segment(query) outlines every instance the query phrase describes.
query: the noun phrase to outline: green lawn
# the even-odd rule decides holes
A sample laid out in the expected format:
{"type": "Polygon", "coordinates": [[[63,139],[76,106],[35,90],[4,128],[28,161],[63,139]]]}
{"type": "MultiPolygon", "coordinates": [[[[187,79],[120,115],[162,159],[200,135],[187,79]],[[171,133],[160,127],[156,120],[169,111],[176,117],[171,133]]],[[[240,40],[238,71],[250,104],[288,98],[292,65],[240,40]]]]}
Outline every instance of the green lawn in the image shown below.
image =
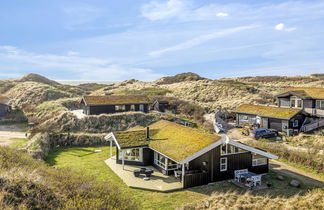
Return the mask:
{"type": "Polygon", "coordinates": [[[14,148],[16,149],[23,148],[29,140],[25,138],[11,138],[8,140],[14,141],[12,142],[14,143],[10,144],[10,148],[14,148]]]}
{"type": "MultiPolygon", "coordinates": [[[[141,203],[141,209],[173,209],[180,206],[185,203],[189,203],[206,197],[215,192],[221,192],[234,191],[238,193],[242,193],[246,191],[237,187],[229,182],[219,182],[213,185],[207,185],[169,193],[165,193],[153,192],[128,188],[123,182],[104,162],[109,156],[109,147],[75,147],[71,148],[60,148],[51,152],[46,161],[49,165],[57,167],[57,168],[66,167],[76,170],[77,173],[85,173],[95,177],[98,181],[103,180],[109,180],[120,187],[124,193],[128,194],[141,203]],[[97,149],[101,149],[103,152],[93,152],[97,149]]],[[[259,195],[279,197],[287,197],[306,191],[305,186],[299,189],[290,187],[288,185],[289,177],[284,181],[279,181],[273,178],[277,175],[272,170],[266,178],[268,182],[272,183],[274,187],[270,189],[253,192],[251,192],[259,195]]]]}

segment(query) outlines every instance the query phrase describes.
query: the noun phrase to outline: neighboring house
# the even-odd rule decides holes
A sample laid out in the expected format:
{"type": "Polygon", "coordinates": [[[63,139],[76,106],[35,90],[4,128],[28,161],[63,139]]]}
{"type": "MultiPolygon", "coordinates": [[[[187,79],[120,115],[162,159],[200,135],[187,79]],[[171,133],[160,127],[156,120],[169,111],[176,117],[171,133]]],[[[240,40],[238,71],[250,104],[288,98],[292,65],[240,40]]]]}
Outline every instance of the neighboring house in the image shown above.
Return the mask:
{"type": "Polygon", "coordinates": [[[299,108],[304,110],[305,112],[314,117],[324,117],[324,88],[297,87],[295,88],[288,88],[283,91],[279,94],[275,96],[277,99],[278,106],[280,107],[299,108]]]}
{"type": "Polygon", "coordinates": [[[107,113],[105,114],[116,113],[134,111],[138,111],[146,113],[150,110],[149,109],[150,100],[147,96],[141,95],[111,95],[109,96],[83,96],[81,101],[81,105],[84,111],[84,114],[89,115],[97,115],[107,113]]]}
{"type": "Polygon", "coordinates": [[[247,123],[252,125],[256,125],[257,127],[274,129],[283,132],[287,133],[289,135],[296,133],[298,133],[300,128],[305,120],[305,116],[301,108],[287,108],[272,106],[258,105],[248,104],[244,104],[235,109],[234,111],[236,114],[236,122],[238,126],[242,126],[247,123]]]}
{"type": "Polygon", "coordinates": [[[269,159],[276,159],[277,157],[259,149],[253,148],[241,143],[232,141],[225,136],[219,136],[205,133],[196,129],[188,127],[172,122],[162,120],[151,125],[147,128],[136,128],[126,131],[109,133],[105,138],[111,142],[116,144],[116,160],[117,164],[135,165],[144,166],[152,165],[158,170],[167,175],[172,176],[176,173],[181,172],[181,178],[184,188],[202,185],[212,182],[234,178],[234,170],[246,169],[259,174],[268,173],[269,159]]]}
{"type": "Polygon", "coordinates": [[[2,96],[0,96],[0,118],[3,117],[5,117],[8,112],[10,111],[11,107],[10,103],[10,99],[6,97],[2,96]]]}
{"type": "Polygon", "coordinates": [[[155,100],[152,105],[153,106],[153,110],[160,112],[165,112],[169,107],[169,102],[167,101],[159,100],[155,100]]]}

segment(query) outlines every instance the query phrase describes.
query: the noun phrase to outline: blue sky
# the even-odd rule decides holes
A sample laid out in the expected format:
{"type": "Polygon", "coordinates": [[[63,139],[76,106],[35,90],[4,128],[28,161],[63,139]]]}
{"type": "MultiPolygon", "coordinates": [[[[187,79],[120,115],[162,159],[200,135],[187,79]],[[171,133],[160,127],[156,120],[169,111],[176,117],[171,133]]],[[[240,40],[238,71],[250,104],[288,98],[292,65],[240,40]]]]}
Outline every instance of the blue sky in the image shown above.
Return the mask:
{"type": "Polygon", "coordinates": [[[149,81],[168,75],[191,71],[212,79],[227,77],[266,75],[304,75],[314,73],[324,73],[324,1],[311,0],[295,1],[274,0],[270,1],[248,0],[131,0],[110,1],[104,0],[57,0],[53,1],[35,0],[12,0],[0,2],[0,78],[15,78],[31,72],[41,74],[57,80],[123,80],[132,78],[149,81]]]}

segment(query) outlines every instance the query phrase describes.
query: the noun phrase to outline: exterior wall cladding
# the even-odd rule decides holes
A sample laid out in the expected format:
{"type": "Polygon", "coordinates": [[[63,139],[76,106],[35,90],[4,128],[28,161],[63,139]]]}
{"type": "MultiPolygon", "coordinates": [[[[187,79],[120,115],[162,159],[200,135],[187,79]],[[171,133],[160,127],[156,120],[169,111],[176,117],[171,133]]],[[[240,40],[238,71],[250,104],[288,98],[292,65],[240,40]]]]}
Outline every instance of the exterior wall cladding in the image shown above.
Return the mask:
{"type": "MultiPolygon", "coordinates": [[[[115,105],[103,105],[89,106],[90,113],[88,114],[93,115],[97,115],[107,113],[107,114],[114,113],[124,112],[131,111],[131,105],[129,104],[130,105],[125,105],[126,110],[122,111],[116,111],[115,109],[115,105]]],[[[135,104],[135,111],[141,111],[140,108],[140,104],[135,104]]],[[[144,112],[147,113],[148,111],[148,104],[143,104],[144,106],[144,112]]],[[[86,110],[86,109],[87,108],[83,109],[86,110]]]]}
{"type": "Polygon", "coordinates": [[[211,182],[225,180],[234,178],[234,170],[247,169],[252,172],[254,172],[258,174],[263,173],[268,173],[268,165],[256,166],[252,167],[252,153],[250,152],[241,153],[228,155],[220,155],[220,146],[219,146],[199,157],[189,163],[189,170],[207,170],[208,174],[208,179],[211,182]],[[222,157],[227,157],[227,170],[222,172],[220,169],[220,158],[224,158],[222,157]],[[207,166],[203,166],[203,162],[207,162],[207,166]]]}
{"type": "MultiPolygon", "coordinates": [[[[218,181],[230,179],[234,179],[234,170],[247,169],[252,172],[259,174],[268,172],[268,164],[259,166],[252,166],[252,152],[246,152],[242,153],[227,155],[220,155],[220,145],[210,151],[195,159],[189,162],[189,170],[203,170],[207,171],[208,177],[208,183],[218,181]],[[227,171],[221,172],[220,169],[220,158],[224,158],[222,157],[227,157],[227,171]],[[207,162],[206,166],[203,165],[203,162],[207,162]]],[[[131,161],[125,161],[125,165],[134,165],[145,166],[153,164],[154,160],[153,150],[144,147],[143,152],[143,162],[131,161]]],[[[116,161],[119,165],[123,162],[118,159],[119,153],[117,149],[116,156],[116,161]]],[[[173,170],[169,173],[162,171],[165,175],[174,175],[173,170]]],[[[157,166],[155,166],[157,170],[162,170],[157,166]]]]}

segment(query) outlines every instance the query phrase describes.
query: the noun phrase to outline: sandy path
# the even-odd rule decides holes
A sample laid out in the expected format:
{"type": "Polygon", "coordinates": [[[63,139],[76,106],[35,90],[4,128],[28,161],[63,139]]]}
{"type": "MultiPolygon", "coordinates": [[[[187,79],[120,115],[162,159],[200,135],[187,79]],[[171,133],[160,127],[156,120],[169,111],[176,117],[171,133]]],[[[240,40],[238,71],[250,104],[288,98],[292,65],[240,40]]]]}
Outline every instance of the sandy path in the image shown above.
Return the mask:
{"type": "Polygon", "coordinates": [[[271,160],[270,163],[270,168],[282,174],[299,180],[308,186],[319,187],[324,187],[324,180],[319,177],[312,174],[308,173],[301,169],[296,168],[282,162],[274,160],[271,160]]]}
{"type": "Polygon", "coordinates": [[[0,146],[7,146],[11,144],[13,142],[8,139],[12,138],[25,138],[25,132],[21,129],[14,125],[0,125],[0,146]]]}

